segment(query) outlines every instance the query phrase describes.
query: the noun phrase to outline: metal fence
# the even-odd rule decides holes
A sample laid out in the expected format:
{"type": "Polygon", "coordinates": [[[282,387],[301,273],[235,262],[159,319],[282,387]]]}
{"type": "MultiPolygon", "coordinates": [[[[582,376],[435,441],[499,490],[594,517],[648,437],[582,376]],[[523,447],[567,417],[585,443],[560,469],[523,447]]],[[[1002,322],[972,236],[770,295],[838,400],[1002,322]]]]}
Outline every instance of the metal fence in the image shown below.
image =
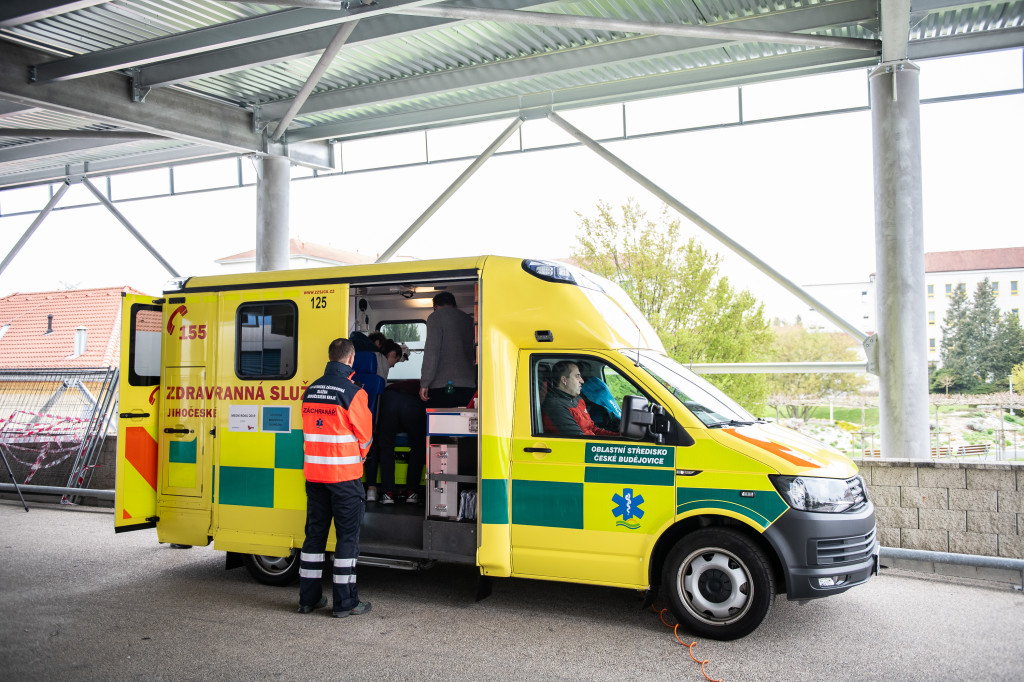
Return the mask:
{"type": "MultiPolygon", "coordinates": [[[[1012,392],[984,395],[954,395],[930,394],[929,401],[933,409],[931,420],[930,458],[974,461],[1012,461],[1024,458],[1024,429],[1017,422],[1009,422],[1004,417],[1024,410],[1024,396],[1012,392]],[[979,421],[987,419],[987,423],[975,427],[950,431],[949,422],[955,419],[979,421]],[[956,407],[976,414],[970,417],[948,413],[940,414],[939,407],[956,407]]],[[[814,397],[790,397],[775,395],[769,400],[769,407],[775,410],[777,422],[785,423],[791,418],[783,415],[782,409],[793,407],[830,409],[828,419],[812,419],[807,422],[837,424],[833,417],[833,408],[850,408],[860,410],[860,430],[853,424],[845,423],[850,441],[841,445],[832,444],[850,457],[881,458],[879,433],[865,427],[865,410],[878,408],[877,395],[843,396],[831,402],[814,397]]],[[[821,440],[820,435],[808,434],[821,440]]]]}
{"type": "MultiPolygon", "coordinates": [[[[73,488],[87,488],[92,477],[108,432],[116,428],[115,420],[119,374],[117,368],[77,369],[30,369],[22,370],[0,369],[0,450],[17,484],[73,488]]],[[[66,495],[61,501],[75,501],[66,495]]]]}

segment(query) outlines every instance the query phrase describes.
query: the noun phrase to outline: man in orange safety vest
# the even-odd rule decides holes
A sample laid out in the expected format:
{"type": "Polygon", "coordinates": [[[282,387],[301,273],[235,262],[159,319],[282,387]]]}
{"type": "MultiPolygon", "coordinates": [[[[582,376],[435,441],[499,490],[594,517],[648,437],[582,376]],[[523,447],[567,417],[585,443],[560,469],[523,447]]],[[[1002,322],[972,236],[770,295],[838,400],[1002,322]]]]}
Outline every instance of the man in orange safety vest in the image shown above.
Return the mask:
{"type": "Polygon", "coordinates": [[[305,537],[300,556],[300,580],[299,613],[308,613],[328,605],[322,589],[322,577],[328,533],[333,518],[337,539],[332,568],[333,596],[333,617],[367,614],[371,608],[369,601],[359,601],[355,567],[359,551],[359,530],[365,507],[365,492],[362,484],[363,464],[372,439],[372,416],[368,406],[366,392],[351,381],[355,347],[349,339],[339,338],[330,343],[325,374],[308,386],[302,402],[304,449],[304,473],[306,480],[307,510],[305,537]]]}

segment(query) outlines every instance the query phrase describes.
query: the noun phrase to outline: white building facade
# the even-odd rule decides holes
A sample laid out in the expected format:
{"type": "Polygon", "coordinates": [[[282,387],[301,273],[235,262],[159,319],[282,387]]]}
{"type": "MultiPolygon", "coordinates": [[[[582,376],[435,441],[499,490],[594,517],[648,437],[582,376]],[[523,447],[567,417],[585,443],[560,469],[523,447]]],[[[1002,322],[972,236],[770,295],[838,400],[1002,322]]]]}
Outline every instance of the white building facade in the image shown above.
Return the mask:
{"type": "MultiPolygon", "coordinates": [[[[1019,316],[1024,300],[1024,247],[925,253],[925,272],[928,357],[929,365],[936,366],[940,363],[942,328],[948,306],[956,287],[964,287],[968,300],[972,301],[978,284],[987,278],[994,291],[1000,315],[1009,312],[1019,316]]],[[[867,282],[858,282],[804,285],[804,289],[849,322],[870,335],[876,331],[876,302],[875,279],[873,273],[867,282]]],[[[837,331],[836,327],[813,309],[805,308],[801,315],[801,322],[809,329],[837,331]]]]}
{"type": "Polygon", "coordinates": [[[979,283],[987,278],[995,294],[995,300],[1001,316],[1008,312],[1019,317],[1022,299],[1021,288],[1024,283],[1024,247],[925,253],[925,284],[927,292],[928,360],[930,365],[939,365],[943,323],[949,303],[956,288],[964,287],[968,300],[972,301],[979,283]]]}

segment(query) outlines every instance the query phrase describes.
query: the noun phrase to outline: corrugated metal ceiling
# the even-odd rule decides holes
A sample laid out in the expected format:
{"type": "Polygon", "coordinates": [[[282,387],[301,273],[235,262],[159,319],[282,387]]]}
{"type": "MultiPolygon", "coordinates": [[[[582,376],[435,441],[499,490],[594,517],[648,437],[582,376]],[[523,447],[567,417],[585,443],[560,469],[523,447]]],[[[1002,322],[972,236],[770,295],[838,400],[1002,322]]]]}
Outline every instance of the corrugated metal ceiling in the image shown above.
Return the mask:
{"type": "MultiPolygon", "coordinates": [[[[61,154],[59,131],[50,139],[6,133],[0,140],[0,188],[51,181],[67,173],[110,172],[139,165],[179,162],[189,154],[287,153],[300,163],[327,164],[323,141],[513,115],[535,107],[569,108],[875,64],[881,52],[860,45],[829,47],[785,44],[768,39],[719,39],[575,26],[545,26],[510,22],[507,17],[461,20],[412,14],[415,6],[513,10],[679,26],[708,26],[879,41],[878,4],[867,0],[592,0],[535,4],[522,0],[479,0],[463,5],[416,0],[380,0],[371,6],[334,5],[334,10],[208,0],[119,0],[89,3],[40,0],[29,14],[14,7],[0,10],[0,128],[119,130],[164,134],[168,139],[107,140],[91,149],[79,139],[61,154]],[[360,18],[353,35],[328,66],[279,146],[268,138],[318,62],[322,50],[343,21],[360,18]]],[[[914,1],[909,30],[910,58],[1024,46],[1024,2],[914,1]]]]}

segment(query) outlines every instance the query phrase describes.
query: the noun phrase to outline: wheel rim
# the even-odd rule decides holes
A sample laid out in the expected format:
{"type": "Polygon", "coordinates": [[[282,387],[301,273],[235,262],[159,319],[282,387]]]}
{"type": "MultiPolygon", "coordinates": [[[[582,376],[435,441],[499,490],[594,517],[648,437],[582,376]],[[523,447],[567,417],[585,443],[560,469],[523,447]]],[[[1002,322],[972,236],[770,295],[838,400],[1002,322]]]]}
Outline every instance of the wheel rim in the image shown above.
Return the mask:
{"type": "Polygon", "coordinates": [[[682,564],[678,576],[680,592],[684,606],[695,617],[709,624],[722,625],[741,619],[751,607],[754,589],[749,571],[744,563],[734,554],[719,548],[704,548],[691,553],[682,564]]]}
{"type": "Polygon", "coordinates": [[[292,566],[295,559],[294,555],[287,557],[279,557],[263,555],[253,555],[253,561],[255,566],[260,570],[268,575],[277,576],[288,572],[289,568],[292,566]]]}

